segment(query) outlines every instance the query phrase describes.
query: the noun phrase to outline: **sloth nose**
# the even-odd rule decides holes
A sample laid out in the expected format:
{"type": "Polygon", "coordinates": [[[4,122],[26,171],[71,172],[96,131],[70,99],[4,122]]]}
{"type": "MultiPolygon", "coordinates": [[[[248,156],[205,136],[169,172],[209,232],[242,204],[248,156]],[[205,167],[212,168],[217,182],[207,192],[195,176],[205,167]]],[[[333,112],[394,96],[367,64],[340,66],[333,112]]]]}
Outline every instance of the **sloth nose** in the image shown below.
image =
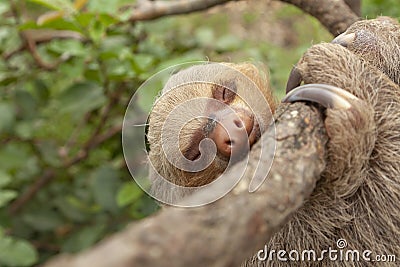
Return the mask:
{"type": "Polygon", "coordinates": [[[219,152],[224,156],[228,157],[233,156],[239,156],[243,154],[248,151],[254,140],[250,142],[248,136],[251,132],[253,128],[254,124],[253,116],[248,115],[243,112],[230,112],[221,118],[213,131],[209,136],[215,143],[219,152]]]}

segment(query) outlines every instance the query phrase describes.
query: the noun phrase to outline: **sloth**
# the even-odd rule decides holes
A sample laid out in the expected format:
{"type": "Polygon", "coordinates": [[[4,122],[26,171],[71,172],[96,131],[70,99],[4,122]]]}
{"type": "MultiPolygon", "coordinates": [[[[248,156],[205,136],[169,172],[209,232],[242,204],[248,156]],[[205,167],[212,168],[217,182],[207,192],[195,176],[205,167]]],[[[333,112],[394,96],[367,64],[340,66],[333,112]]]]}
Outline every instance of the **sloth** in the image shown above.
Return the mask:
{"type": "MultiPolygon", "coordinates": [[[[287,84],[287,95],[282,102],[309,101],[323,105],[326,109],[325,124],[329,138],[328,146],[327,165],[312,195],[281,230],[265,245],[268,250],[300,251],[313,249],[317,257],[330,247],[337,250],[336,241],[343,239],[347,241],[347,249],[362,251],[372,250],[371,260],[376,254],[391,254],[400,257],[400,146],[400,90],[399,86],[400,54],[400,25],[392,18],[380,17],[376,19],[356,22],[330,43],[317,44],[308,49],[292,71],[287,84]]],[[[164,87],[162,96],[155,103],[149,118],[148,140],[150,148],[149,157],[151,163],[150,174],[154,196],[174,202],[186,196],[180,189],[172,190],[164,180],[156,178],[162,175],[168,182],[184,187],[194,188],[213,182],[229,165],[229,160],[238,161],[259,138],[272,119],[272,115],[278,103],[272,95],[267,78],[256,66],[248,63],[241,64],[223,63],[229,70],[221,71],[213,64],[192,67],[174,74],[164,87]],[[197,172],[179,169],[168,159],[169,147],[163,145],[163,140],[168,140],[168,133],[173,132],[174,128],[179,128],[179,135],[176,140],[179,153],[189,162],[199,160],[205,152],[200,143],[207,138],[215,142],[216,156],[206,169],[197,172]],[[191,109],[187,109],[185,119],[193,113],[203,115],[186,123],[179,122],[179,116],[166,125],[168,114],[172,112],[182,103],[198,97],[209,99],[202,105],[190,104],[191,109]],[[245,81],[250,79],[270,107],[270,112],[258,113],[257,101],[246,101],[241,97],[250,84],[245,81]],[[214,104],[214,100],[224,105],[214,104]],[[199,80],[208,81],[202,84],[199,80]]],[[[283,262],[275,260],[259,261],[255,255],[242,266],[296,266],[300,264],[310,266],[366,266],[374,264],[367,261],[329,261],[326,256],[323,261],[283,262]]]]}
{"type": "MultiPolygon", "coordinates": [[[[323,94],[336,95],[325,103],[327,107],[325,125],[329,136],[327,165],[314,191],[309,199],[280,231],[274,235],[265,248],[269,250],[295,250],[300,253],[304,250],[311,249],[315,251],[318,259],[327,248],[339,249],[339,240],[345,240],[347,245],[345,249],[356,250],[360,253],[368,250],[373,253],[367,258],[373,260],[377,254],[387,254],[400,256],[400,93],[399,83],[400,41],[400,25],[394,20],[384,16],[376,19],[356,22],[344,33],[333,40],[332,44],[321,44],[312,46],[303,56],[293,70],[288,80],[287,95],[283,102],[314,100],[316,94],[321,94],[321,90],[311,84],[327,84],[337,87],[323,94]],[[302,82],[307,85],[295,89],[302,82]],[[347,91],[358,98],[348,96],[347,91]],[[345,93],[337,88],[344,89],[345,93]]],[[[308,266],[373,266],[375,262],[362,259],[358,261],[330,261],[326,256],[323,261],[306,261],[301,263],[308,266]]],[[[242,266],[288,266],[287,262],[271,261],[260,261],[255,256],[242,266]]],[[[390,266],[396,266],[395,262],[386,262],[390,266]]],[[[301,262],[292,262],[295,267],[301,262]]]]}

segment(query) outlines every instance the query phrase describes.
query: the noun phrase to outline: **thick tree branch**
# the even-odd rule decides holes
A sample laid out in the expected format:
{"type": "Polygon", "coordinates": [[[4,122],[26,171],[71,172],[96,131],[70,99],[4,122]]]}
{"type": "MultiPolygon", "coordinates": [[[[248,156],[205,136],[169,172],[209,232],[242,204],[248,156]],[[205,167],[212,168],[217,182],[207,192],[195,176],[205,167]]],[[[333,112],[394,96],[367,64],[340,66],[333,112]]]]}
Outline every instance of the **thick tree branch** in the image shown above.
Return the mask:
{"type": "Polygon", "coordinates": [[[211,7],[232,1],[233,0],[185,0],[163,1],[158,1],[140,0],[136,6],[135,6],[129,19],[129,21],[133,22],[135,21],[150,20],[165,16],[190,13],[197,11],[205,10],[211,7]]]}
{"type": "Polygon", "coordinates": [[[336,36],[345,31],[348,27],[359,19],[359,18],[350,8],[343,0],[333,0],[335,1],[327,0],[280,0],[281,2],[285,2],[296,6],[305,12],[308,13],[316,18],[327,28],[329,32],[336,36]]]}
{"type": "MultiPolygon", "coordinates": [[[[276,129],[276,137],[271,128],[265,133],[260,141],[252,150],[249,163],[240,162],[231,169],[227,177],[236,178],[242,168],[247,168],[244,177],[232,191],[216,202],[199,208],[186,209],[169,207],[162,210],[159,214],[127,227],[125,230],[110,237],[88,251],[75,255],[65,255],[53,258],[44,267],[79,267],[94,266],[101,267],[116,266],[120,267],[137,266],[183,266],[236,266],[262,248],[272,235],[281,228],[290,217],[302,204],[312,192],[325,164],[325,144],[327,139],[321,114],[317,109],[300,103],[290,105],[281,105],[277,112],[276,129]],[[276,139],[276,151],[273,164],[267,179],[255,193],[248,193],[249,180],[258,163],[262,164],[273,155],[266,151],[259,157],[261,146],[270,144],[276,139]]],[[[202,200],[207,197],[207,191],[199,191],[190,197],[202,200]]],[[[217,184],[212,188],[217,190],[221,184],[217,184]]]]}
{"type": "Polygon", "coordinates": [[[350,8],[357,16],[361,17],[361,0],[344,0],[345,2],[350,8]]]}

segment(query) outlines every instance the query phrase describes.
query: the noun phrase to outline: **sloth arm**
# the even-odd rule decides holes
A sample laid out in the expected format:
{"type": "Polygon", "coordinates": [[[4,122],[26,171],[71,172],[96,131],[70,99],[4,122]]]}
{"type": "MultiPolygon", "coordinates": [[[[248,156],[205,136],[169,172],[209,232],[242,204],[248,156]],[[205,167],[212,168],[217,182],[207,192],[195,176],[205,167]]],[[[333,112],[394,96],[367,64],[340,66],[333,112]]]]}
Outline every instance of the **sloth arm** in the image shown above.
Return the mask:
{"type": "Polygon", "coordinates": [[[391,81],[381,72],[366,63],[360,58],[339,45],[331,44],[320,44],[312,47],[306,52],[292,72],[288,82],[287,95],[282,102],[310,101],[320,104],[326,108],[325,126],[330,139],[328,145],[328,159],[325,174],[330,183],[336,183],[335,189],[338,196],[345,197],[351,196],[366,177],[365,173],[368,169],[369,159],[374,148],[376,139],[375,110],[378,98],[378,87],[392,85],[391,81]],[[303,81],[304,85],[297,87],[303,81]],[[348,183],[354,185],[349,187],[348,183]]]}

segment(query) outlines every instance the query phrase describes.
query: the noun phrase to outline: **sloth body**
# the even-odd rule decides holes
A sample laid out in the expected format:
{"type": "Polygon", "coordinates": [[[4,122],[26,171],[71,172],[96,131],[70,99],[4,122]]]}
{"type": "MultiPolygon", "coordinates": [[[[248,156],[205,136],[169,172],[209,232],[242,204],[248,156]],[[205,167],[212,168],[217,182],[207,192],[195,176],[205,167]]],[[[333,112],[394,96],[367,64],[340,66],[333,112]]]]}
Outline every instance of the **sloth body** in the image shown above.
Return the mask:
{"type": "MultiPolygon", "coordinates": [[[[345,248],[361,251],[368,250],[372,251],[372,257],[377,254],[392,254],[400,258],[400,87],[400,25],[390,18],[382,17],[377,19],[357,22],[330,44],[326,43],[312,46],[303,56],[295,68],[295,73],[299,81],[289,81],[289,90],[303,82],[307,84],[326,84],[341,88],[357,97],[357,99],[347,98],[350,108],[335,104],[327,109],[325,124],[329,136],[327,166],[312,195],[281,230],[273,236],[266,246],[269,251],[274,250],[297,251],[314,250],[317,256],[330,247],[337,250],[336,243],[337,239],[345,239],[349,245],[345,248]]],[[[219,147],[216,159],[206,170],[198,173],[189,173],[175,168],[162,153],[161,129],[167,114],[177,105],[194,97],[203,96],[224,101],[215,91],[215,87],[200,85],[193,86],[188,84],[179,91],[162,100],[166,102],[156,103],[150,117],[149,134],[150,152],[149,157],[154,163],[150,175],[153,180],[152,191],[164,198],[177,200],[185,196],[179,190],[171,191],[168,185],[154,178],[159,174],[170,182],[185,186],[200,186],[213,180],[226,168],[227,157],[219,147]]],[[[256,255],[242,266],[303,266],[372,266],[374,262],[356,261],[330,261],[326,258],[322,261],[289,262],[271,261],[258,261],[256,255]]],[[[255,83],[269,103],[272,113],[276,105],[269,88],[256,68],[249,64],[227,64],[243,74],[255,83]]],[[[198,120],[190,123],[181,129],[183,133],[179,138],[182,153],[190,151],[191,144],[199,145],[198,139],[192,138],[199,129],[204,129],[204,121],[198,120]]],[[[174,75],[164,89],[164,93],[177,84],[188,82],[200,73],[194,69],[174,75]]],[[[229,103],[239,114],[241,109],[250,109],[234,96],[229,103]]],[[[218,73],[215,77],[221,84],[229,84],[233,77],[228,73],[218,73]]],[[[266,125],[270,118],[264,113],[261,117],[266,125]]],[[[314,103],[327,96],[314,97],[314,103]]],[[[191,157],[189,152],[186,157],[191,157]]],[[[396,263],[385,263],[391,265],[396,263]]]]}
{"type": "MultiPolygon", "coordinates": [[[[373,253],[369,256],[372,260],[377,255],[395,255],[397,260],[400,255],[400,93],[399,83],[400,41],[400,25],[390,18],[382,17],[374,20],[356,22],[342,35],[332,42],[343,45],[329,44],[321,44],[311,47],[303,56],[295,68],[305,84],[328,84],[344,89],[357,97],[362,101],[353,101],[350,109],[335,108],[327,109],[325,124],[329,137],[327,166],[310,198],[293,216],[290,220],[267,244],[268,250],[295,250],[300,253],[304,250],[314,250],[318,258],[324,250],[333,249],[339,250],[336,243],[340,239],[345,239],[348,245],[342,250],[356,250],[362,253],[367,250],[373,253]]],[[[286,262],[274,261],[257,261],[256,256],[242,266],[298,266],[299,264],[309,266],[375,266],[376,262],[358,261],[330,261],[326,253],[323,261],[286,262]]],[[[397,266],[395,262],[385,262],[385,266],[397,266]]]]}

